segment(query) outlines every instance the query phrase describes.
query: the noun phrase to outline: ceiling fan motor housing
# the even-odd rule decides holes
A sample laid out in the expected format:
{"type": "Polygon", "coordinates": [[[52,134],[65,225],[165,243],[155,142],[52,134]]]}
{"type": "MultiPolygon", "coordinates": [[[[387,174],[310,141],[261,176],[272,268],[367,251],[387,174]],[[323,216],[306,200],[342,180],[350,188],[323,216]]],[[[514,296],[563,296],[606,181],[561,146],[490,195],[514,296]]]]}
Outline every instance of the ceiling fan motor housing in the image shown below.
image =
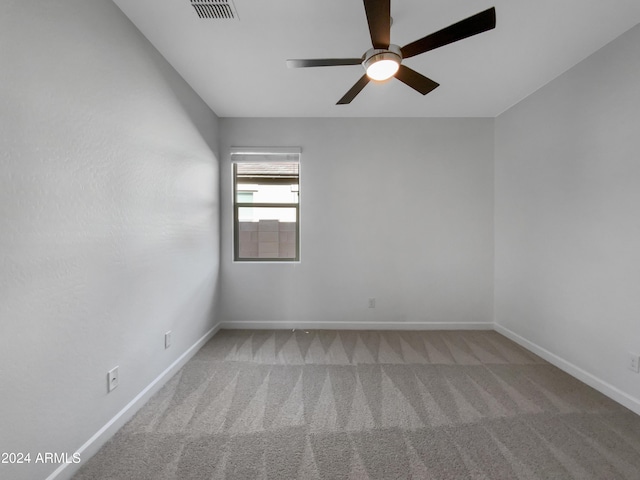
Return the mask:
{"type": "Polygon", "coordinates": [[[400,47],[396,45],[390,44],[388,49],[380,49],[372,48],[365,52],[364,57],[362,64],[366,71],[373,64],[383,60],[391,60],[395,62],[400,65],[402,60],[402,56],[400,47]]]}

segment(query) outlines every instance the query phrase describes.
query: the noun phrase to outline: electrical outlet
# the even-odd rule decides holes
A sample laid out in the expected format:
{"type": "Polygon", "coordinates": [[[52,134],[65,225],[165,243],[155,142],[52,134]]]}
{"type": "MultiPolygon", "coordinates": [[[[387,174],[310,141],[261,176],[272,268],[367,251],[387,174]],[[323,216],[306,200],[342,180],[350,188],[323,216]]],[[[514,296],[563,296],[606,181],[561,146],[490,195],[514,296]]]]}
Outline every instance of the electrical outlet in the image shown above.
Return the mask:
{"type": "Polygon", "coordinates": [[[376,299],[374,298],[369,298],[368,303],[368,307],[371,308],[375,308],[376,304],[376,299]]]}
{"type": "Polygon", "coordinates": [[[629,355],[629,363],[628,365],[630,370],[634,371],[636,373],[640,373],[640,356],[639,354],[630,352],[629,355]]]}
{"type": "Polygon", "coordinates": [[[118,386],[119,382],[118,366],[116,366],[108,372],[107,377],[107,388],[108,392],[110,392],[114,390],[118,386]]]}
{"type": "Polygon", "coordinates": [[[164,338],[165,340],[165,349],[168,349],[171,345],[171,339],[172,333],[171,331],[167,331],[164,338]]]}

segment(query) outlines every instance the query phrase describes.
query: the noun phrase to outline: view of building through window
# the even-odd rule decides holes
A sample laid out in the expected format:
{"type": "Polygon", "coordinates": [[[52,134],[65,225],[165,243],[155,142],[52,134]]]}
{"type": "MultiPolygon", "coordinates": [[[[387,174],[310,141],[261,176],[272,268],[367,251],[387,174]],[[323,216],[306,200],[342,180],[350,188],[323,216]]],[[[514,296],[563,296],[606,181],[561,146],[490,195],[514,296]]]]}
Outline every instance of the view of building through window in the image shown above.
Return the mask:
{"type": "Polygon", "coordinates": [[[299,234],[299,162],[282,162],[246,163],[234,163],[235,216],[235,260],[299,260],[298,238],[299,234]]]}

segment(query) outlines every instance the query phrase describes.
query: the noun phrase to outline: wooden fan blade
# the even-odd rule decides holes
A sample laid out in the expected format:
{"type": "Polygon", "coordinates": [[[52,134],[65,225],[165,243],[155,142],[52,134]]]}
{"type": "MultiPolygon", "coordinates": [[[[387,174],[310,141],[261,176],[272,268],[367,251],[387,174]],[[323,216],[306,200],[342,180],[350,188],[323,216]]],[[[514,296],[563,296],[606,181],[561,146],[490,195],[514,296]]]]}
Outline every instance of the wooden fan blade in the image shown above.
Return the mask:
{"type": "Polygon", "coordinates": [[[495,28],[496,24],[496,16],[495,7],[486,10],[454,24],[439,31],[426,36],[401,48],[402,58],[408,58],[472,36],[495,28]]]}
{"type": "Polygon", "coordinates": [[[362,58],[334,58],[330,59],[291,59],[286,61],[287,67],[292,68],[321,67],[328,66],[360,65],[363,62],[362,58]]]}
{"type": "Polygon", "coordinates": [[[423,95],[425,95],[439,86],[439,84],[410,68],[401,64],[398,71],[395,75],[396,78],[423,95]]]}
{"type": "Polygon", "coordinates": [[[369,78],[365,73],[356,83],[336,104],[339,105],[349,104],[371,80],[369,78]]]}
{"type": "Polygon", "coordinates": [[[391,17],[390,12],[390,0],[364,0],[364,4],[372,43],[374,48],[379,49],[389,49],[390,39],[391,17]]]}

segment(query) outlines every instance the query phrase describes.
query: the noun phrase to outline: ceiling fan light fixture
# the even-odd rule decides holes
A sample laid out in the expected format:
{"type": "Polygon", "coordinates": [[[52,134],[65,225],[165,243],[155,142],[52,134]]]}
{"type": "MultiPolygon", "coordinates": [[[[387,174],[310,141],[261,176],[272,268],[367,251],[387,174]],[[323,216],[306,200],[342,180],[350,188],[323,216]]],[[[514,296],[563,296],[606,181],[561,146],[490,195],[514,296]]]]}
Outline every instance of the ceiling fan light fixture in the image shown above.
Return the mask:
{"type": "Polygon", "coordinates": [[[394,59],[381,59],[373,63],[368,67],[366,72],[369,78],[373,80],[379,81],[383,81],[388,79],[395,75],[395,74],[399,68],[399,63],[394,59]]]}
{"type": "Polygon", "coordinates": [[[367,52],[363,65],[369,78],[376,81],[384,81],[394,76],[399,68],[402,58],[399,48],[391,44],[388,50],[372,49],[367,52]]]}

